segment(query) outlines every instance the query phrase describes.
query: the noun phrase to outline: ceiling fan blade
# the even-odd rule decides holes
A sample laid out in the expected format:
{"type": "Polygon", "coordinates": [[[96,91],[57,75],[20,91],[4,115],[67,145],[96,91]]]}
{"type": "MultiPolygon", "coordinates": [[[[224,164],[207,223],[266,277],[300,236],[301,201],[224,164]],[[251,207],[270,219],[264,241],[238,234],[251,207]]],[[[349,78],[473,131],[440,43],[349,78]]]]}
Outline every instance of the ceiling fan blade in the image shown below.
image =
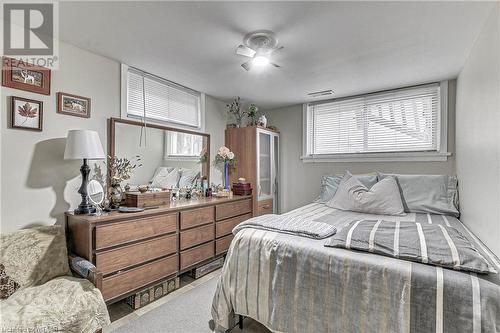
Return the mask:
{"type": "Polygon", "coordinates": [[[275,63],[270,62],[270,66],[271,65],[275,67],[279,67],[277,68],[281,67],[281,66],[275,63]]]}
{"type": "Polygon", "coordinates": [[[252,67],[252,60],[248,61],[244,63],[241,65],[245,70],[249,71],[252,67]]]}
{"type": "Polygon", "coordinates": [[[284,46],[279,46],[281,47],[278,47],[270,51],[272,52],[270,52],[271,54],[274,53],[276,51],[280,50],[284,48],[284,46]]]}
{"type": "Polygon", "coordinates": [[[236,54],[239,55],[248,57],[252,57],[255,55],[256,51],[252,50],[253,49],[247,47],[243,45],[239,45],[236,50],[236,54]]]}

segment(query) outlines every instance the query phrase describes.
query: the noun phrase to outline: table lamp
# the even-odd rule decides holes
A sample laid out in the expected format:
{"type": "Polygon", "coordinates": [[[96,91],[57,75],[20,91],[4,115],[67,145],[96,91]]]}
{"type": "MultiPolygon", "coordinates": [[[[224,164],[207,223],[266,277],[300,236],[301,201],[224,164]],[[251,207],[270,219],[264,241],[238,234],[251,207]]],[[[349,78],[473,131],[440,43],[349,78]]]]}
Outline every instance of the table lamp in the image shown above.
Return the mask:
{"type": "Polygon", "coordinates": [[[64,160],[71,159],[83,159],[83,164],[80,169],[82,177],[82,184],[78,191],[81,194],[82,200],[78,207],[74,212],[76,214],[86,214],[95,213],[96,209],[89,201],[87,190],[88,180],[90,169],[87,162],[88,160],[105,159],[105,156],[99,136],[96,131],[88,130],[69,130],[68,132],[64,156],[64,160]]]}

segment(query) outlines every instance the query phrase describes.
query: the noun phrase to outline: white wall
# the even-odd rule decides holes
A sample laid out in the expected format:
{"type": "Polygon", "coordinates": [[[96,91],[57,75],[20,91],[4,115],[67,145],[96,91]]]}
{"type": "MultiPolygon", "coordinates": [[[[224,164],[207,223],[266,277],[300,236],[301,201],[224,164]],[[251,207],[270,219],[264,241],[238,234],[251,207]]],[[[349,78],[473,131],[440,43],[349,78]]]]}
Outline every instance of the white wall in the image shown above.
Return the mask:
{"type": "Polygon", "coordinates": [[[79,197],[76,191],[79,185],[79,161],[63,161],[66,134],[69,129],[92,129],[98,131],[103,147],[107,148],[106,119],[120,114],[120,68],[119,63],[60,42],[60,69],[52,71],[50,96],[43,95],[2,87],[1,104],[2,108],[1,147],[2,164],[1,177],[1,220],[2,232],[10,231],[33,224],[52,224],[57,221],[62,222],[65,211],[76,206],[79,202],[79,197]],[[10,111],[10,96],[18,96],[43,101],[43,132],[26,131],[8,128],[7,115],[10,111]],[[61,91],[91,98],[91,119],[63,115],[56,113],[56,93],[61,91]]]}
{"type": "MultiPolygon", "coordinates": [[[[0,174],[0,219],[1,232],[7,232],[35,224],[47,224],[62,223],[64,219],[64,212],[77,206],[80,200],[77,190],[80,184],[79,169],[81,162],[63,160],[65,138],[69,129],[90,129],[98,131],[104,148],[107,149],[107,118],[120,116],[120,66],[119,62],[94,54],[60,41],[60,70],[52,71],[51,88],[51,95],[47,96],[4,87],[0,91],[1,125],[0,142],[1,147],[0,174]],[[18,130],[8,128],[8,114],[10,110],[10,96],[18,96],[43,101],[43,132],[37,132],[18,130]],[[69,116],[56,113],[56,93],[61,91],[92,98],[92,113],[90,119],[69,116]]],[[[206,108],[206,132],[211,134],[212,146],[212,158],[216,148],[223,144],[225,123],[224,103],[207,95],[206,108]]],[[[221,176],[217,171],[211,171],[213,181],[221,183],[221,176]]]]}
{"type": "Polygon", "coordinates": [[[457,80],[457,99],[456,122],[457,133],[456,142],[456,167],[459,180],[461,211],[461,219],[474,233],[480,237],[493,252],[500,257],[500,5],[497,4],[485,23],[457,80]]]}
{"type": "MultiPolygon", "coordinates": [[[[341,162],[331,163],[327,162],[305,163],[300,160],[302,152],[302,104],[288,107],[266,111],[269,124],[277,126],[280,132],[281,184],[280,194],[281,212],[285,212],[311,202],[319,195],[321,179],[322,175],[341,174],[347,169],[354,173],[367,173],[379,171],[384,172],[430,174],[448,174],[453,175],[455,171],[453,154],[446,162],[371,162],[363,163],[341,162]]],[[[448,112],[448,151],[453,153],[454,149],[455,95],[455,81],[449,81],[448,112]]]]}

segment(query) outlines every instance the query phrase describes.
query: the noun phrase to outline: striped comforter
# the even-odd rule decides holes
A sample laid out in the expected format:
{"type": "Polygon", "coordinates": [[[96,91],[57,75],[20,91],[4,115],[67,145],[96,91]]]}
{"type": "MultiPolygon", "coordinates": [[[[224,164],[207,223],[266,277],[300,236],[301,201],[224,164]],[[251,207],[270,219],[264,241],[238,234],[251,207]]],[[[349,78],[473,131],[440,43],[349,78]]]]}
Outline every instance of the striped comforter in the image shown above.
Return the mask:
{"type": "MultiPolygon", "coordinates": [[[[249,316],[276,332],[426,332],[500,332],[500,275],[468,273],[368,253],[324,247],[325,240],[316,240],[298,236],[248,228],[237,233],[230,247],[213,300],[212,315],[218,331],[233,326],[234,314],[249,316]]],[[[459,221],[454,217],[425,214],[409,214],[403,217],[374,215],[341,211],[330,208],[323,204],[313,203],[286,214],[328,223],[338,228],[356,219],[380,219],[386,221],[408,221],[448,225],[456,228],[469,239],[494,268],[500,271],[500,261],[459,221]]]]}

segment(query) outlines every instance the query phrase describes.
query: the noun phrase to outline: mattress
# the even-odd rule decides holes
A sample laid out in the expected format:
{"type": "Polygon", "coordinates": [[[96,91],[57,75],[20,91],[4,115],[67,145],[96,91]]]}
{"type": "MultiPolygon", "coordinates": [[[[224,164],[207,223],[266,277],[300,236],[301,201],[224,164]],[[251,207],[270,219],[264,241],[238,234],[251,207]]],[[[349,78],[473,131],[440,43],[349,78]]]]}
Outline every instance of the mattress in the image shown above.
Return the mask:
{"type": "MultiPolygon", "coordinates": [[[[233,325],[235,314],[249,316],[276,332],[474,332],[500,332],[500,274],[479,274],[454,270],[368,253],[324,246],[325,241],[269,231],[246,228],[237,233],[229,249],[213,300],[212,315],[218,331],[223,331],[233,325]]],[[[339,228],[356,219],[380,219],[388,221],[409,221],[425,223],[435,223],[454,227],[467,237],[476,248],[496,270],[500,272],[500,262],[490,250],[455,217],[414,213],[403,216],[386,216],[340,211],[319,203],[314,203],[286,213],[331,224],[339,228]]]]}

